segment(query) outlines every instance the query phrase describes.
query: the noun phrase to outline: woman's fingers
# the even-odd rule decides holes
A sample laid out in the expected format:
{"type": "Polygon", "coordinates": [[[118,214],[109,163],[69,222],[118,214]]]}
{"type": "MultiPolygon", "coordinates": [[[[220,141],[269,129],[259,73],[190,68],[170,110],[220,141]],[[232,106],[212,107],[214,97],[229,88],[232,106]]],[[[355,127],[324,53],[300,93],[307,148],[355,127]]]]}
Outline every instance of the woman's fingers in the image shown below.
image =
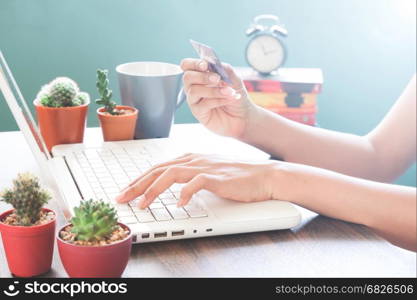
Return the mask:
{"type": "Polygon", "coordinates": [[[145,207],[149,205],[156,197],[170,187],[174,183],[184,183],[190,181],[195,176],[202,172],[206,171],[207,168],[202,166],[200,160],[194,160],[202,155],[187,153],[174,160],[162,163],[151,168],[125,188],[116,199],[117,202],[124,203],[131,201],[141,195],[142,199],[139,205],[145,207]]]}
{"type": "Polygon", "coordinates": [[[222,99],[217,98],[211,99],[205,99],[205,98],[201,100],[197,104],[191,105],[190,108],[195,114],[200,115],[205,113],[213,109],[232,104],[234,101],[238,101],[235,99],[224,98],[222,99]]]}
{"type": "Polygon", "coordinates": [[[203,98],[225,98],[238,99],[242,96],[237,93],[233,88],[229,87],[210,87],[202,85],[191,85],[187,92],[187,101],[191,106],[197,103],[203,98]]]}
{"type": "Polygon", "coordinates": [[[143,209],[150,205],[155,199],[157,197],[167,189],[174,183],[185,183],[189,181],[202,171],[200,168],[192,167],[178,166],[174,166],[168,168],[154,180],[152,184],[148,187],[144,193],[144,197],[139,205],[143,209]]]}
{"type": "Polygon", "coordinates": [[[150,185],[170,166],[164,166],[166,167],[161,167],[153,170],[147,173],[147,175],[143,176],[136,180],[134,184],[124,189],[116,198],[116,202],[121,203],[125,203],[131,201],[137,197],[143,194],[150,185]]]}
{"type": "Polygon", "coordinates": [[[188,204],[194,194],[203,189],[211,191],[216,190],[218,185],[219,181],[216,176],[207,174],[200,173],[194,177],[186,184],[183,187],[180,194],[180,199],[177,204],[177,206],[184,206],[188,204]]]}
{"type": "Polygon", "coordinates": [[[127,186],[121,190],[121,194],[122,193],[128,188],[132,186],[138,182],[140,180],[149,174],[156,169],[167,166],[186,163],[186,162],[191,161],[193,157],[191,153],[187,153],[173,160],[164,162],[153,166],[142,174],[137,178],[134,180],[127,186]]]}
{"type": "Polygon", "coordinates": [[[220,83],[220,77],[218,74],[210,72],[209,72],[208,72],[186,71],[183,76],[184,88],[185,92],[189,90],[190,86],[195,85],[216,85],[220,83]]]}
{"type": "MultiPolygon", "coordinates": [[[[181,61],[181,62],[180,66],[185,73],[187,73],[187,71],[191,71],[204,72],[208,71],[208,64],[205,60],[190,58],[186,58],[181,61]]],[[[233,68],[230,64],[224,63],[222,63],[222,65],[225,69],[228,74],[231,77],[234,87],[235,85],[239,87],[243,84],[242,83],[240,79],[236,74],[233,68]]]]}
{"type": "Polygon", "coordinates": [[[208,65],[206,61],[200,59],[186,58],[181,61],[180,66],[181,67],[183,71],[189,71],[191,70],[204,72],[208,70],[208,65]]]}

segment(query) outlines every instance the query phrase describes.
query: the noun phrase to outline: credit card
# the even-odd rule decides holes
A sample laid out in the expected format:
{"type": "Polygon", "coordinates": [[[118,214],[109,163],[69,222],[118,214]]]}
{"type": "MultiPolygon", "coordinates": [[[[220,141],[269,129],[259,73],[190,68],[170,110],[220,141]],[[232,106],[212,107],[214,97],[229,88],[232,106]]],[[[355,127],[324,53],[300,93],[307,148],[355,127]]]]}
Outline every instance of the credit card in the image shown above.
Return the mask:
{"type": "Polygon", "coordinates": [[[190,39],[190,42],[193,47],[198,54],[200,58],[206,61],[207,61],[209,71],[216,73],[220,76],[223,81],[229,84],[232,84],[232,82],[226,71],[222,65],[220,60],[213,48],[204,44],[195,41],[190,39]]]}

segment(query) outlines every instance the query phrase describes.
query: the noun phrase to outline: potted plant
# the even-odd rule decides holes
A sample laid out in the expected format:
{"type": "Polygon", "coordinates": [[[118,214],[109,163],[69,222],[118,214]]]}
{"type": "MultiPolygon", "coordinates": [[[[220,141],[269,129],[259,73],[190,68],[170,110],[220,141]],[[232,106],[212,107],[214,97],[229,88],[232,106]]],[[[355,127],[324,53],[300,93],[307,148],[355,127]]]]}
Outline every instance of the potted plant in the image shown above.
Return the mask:
{"type": "Polygon", "coordinates": [[[65,225],[58,231],[57,238],[58,247],[61,260],[66,271],[70,277],[120,277],[125,269],[130,255],[132,240],[131,230],[128,226],[117,222],[117,217],[115,209],[108,203],[91,199],[87,201],[82,201],[80,205],[74,209],[74,216],[71,220],[70,224],[65,225]]]}
{"type": "Polygon", "coordinates": [[[98,108],[97,113],[101,125],[104,141],[112,141],[129,140],[133,139],[138,115],[138,111],[136,108],[128,106],[118,105],[112,100],[112,92],[108,87],[109,82],[108,77],[108,70],[103,70],[97,69],[97,81],[96,85],[100,98],[95,101],[99,105],[103,105],[103,107],[98,108]]]}
{"type": "Polygon", "coordinates": [[[83,140],[89,101],[90,103],[89,95],[84,92],[80,92],[78,85],[72,80],[66,77],[58,77],[42,88],[34,101],[37,116],[41,134],[49,151],[51,151],[52,147],[59,144],[76,143],[82,143],[83,140]]]}
{"type": "Polygon", "coordinates": [[[51,198],[50,193],[41,187],[38,178],[31,174],[27,173],[17,175],[19,176],[13,181],[13,187],[3,191],[0,195],[3,201],[12,205],[13,209],[8,210],[0,215],[0,230],[4,248],[10,272],[16,276],[23,277],[29,277],[38,275],[47,272],[51,267],[54,244],[56,217],[55,213],[51,210],[43,207],[51,198]]]}

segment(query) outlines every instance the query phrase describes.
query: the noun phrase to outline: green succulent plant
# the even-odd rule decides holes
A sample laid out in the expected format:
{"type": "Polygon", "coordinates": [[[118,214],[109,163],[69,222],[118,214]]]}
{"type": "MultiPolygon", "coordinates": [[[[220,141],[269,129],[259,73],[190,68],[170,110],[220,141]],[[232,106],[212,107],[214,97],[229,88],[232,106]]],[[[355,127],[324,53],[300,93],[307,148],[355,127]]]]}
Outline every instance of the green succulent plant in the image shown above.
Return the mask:
{"type": "Polygon", "coordinates": [[[13,187],[6,189],[0,193],[0,196],[4,202],[11,204],[15,210],[17,225],[24,226],[30,226],[35,224],[39,220],[42,207],[51,199],[50,193],[46,190],[41,188],[38,178],[32,174],[28,173],[18,174],[17,178],[13,180],[13,187]]]}
{"type": "Polygon", "coordinates": [[[58,77],[43,87],[39,93],[38,92],[37,98],[43,106],[54,107],[62,107],[77,106],[85,104],[89,101],[89,95],[84,92],[80,92],[79,88],[76,82],[66,77],[58,77]]]}
{"type": "Polygon", "coordinates": [[[116,229],[117,223],[117,215],[115,209],[108,203],[101,201],[91,199],[86,201],[82,201],[80,205],[74,209],[74,216],[71,220],[72,225],[71,232],[76,235],[76,240],[88,241],[90,242],[103,240],[107,237],[116,229]]]}
{"type": "Polygon", "coordinates": [[[97,72],[97,80],[96,85],[100,98],[95,101],[97,105],[103,105],[105,109],[105,111],[112,115],[119,115],[119,113],[116,109],[116,104],[112,99],[111,101],[112,95],[112,91],[108,87],[109,82],[108,77],[108,70],[104,70],[98,69],[97,72]]]}

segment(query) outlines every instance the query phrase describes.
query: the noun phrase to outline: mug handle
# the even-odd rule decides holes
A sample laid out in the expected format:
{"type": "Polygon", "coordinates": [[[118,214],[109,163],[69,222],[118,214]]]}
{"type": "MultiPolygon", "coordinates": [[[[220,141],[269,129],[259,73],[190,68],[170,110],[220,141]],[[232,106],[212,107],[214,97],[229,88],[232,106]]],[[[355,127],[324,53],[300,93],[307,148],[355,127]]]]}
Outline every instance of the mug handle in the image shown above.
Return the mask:
{"type": "Polygon", "coordinates": [[[178,95],[177,100],[176,109],[178,109],[186,99],[186,95],[182,87],[178,95]]]}

